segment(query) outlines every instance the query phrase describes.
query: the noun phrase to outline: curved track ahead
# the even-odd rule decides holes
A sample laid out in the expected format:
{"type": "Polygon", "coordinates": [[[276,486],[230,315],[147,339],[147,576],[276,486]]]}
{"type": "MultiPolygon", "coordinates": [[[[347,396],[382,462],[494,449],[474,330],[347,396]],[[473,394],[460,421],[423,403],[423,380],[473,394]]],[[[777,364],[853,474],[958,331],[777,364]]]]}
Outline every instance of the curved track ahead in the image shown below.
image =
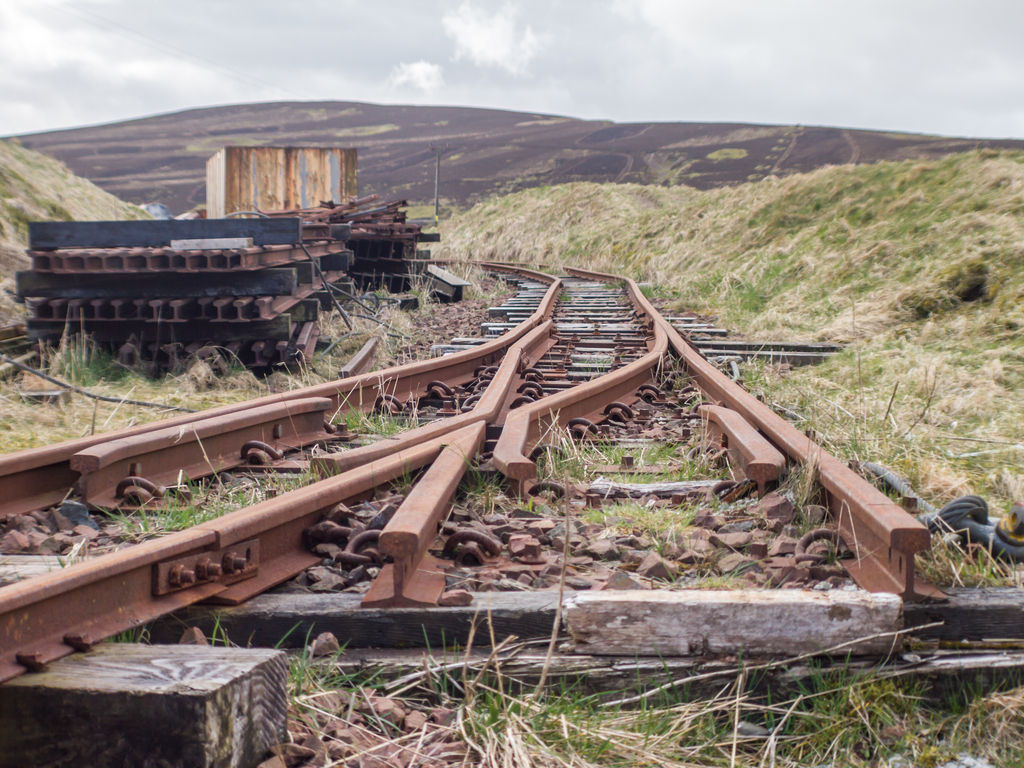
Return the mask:
{"type": "Polygon", "coordinates": [[[309,530],[327,524],[335,507],[368,498],[377,487],[423,469],[416,484],[383,530],[370,536],[371,554],[386,563],[362,602],[366,606],[435,605],[444,586],[444,575],[428,550],[467,466],[478,457],[489,458],[520,492],[527,492],[537,477],[532,454],[545,437],[558,430],[596,431],[607,417],[630,418],[637,399],[661,397],[654,384],[660,370],[673,362],[702,393],[699,413],[728,450],[733,470],[757,481],[762,492],[778,479],[787,462],[815,466],[820,493],[857,557],[847,568],[860,586],[917,600],[935,589],[914,582],[913,555],[929,546],[928,531],[905,511],[713,367],[653,308],[632,279],[575,269],[562,279],[507,264],[485,263],[484,267],[518,283],[520,293],[501,310],[507,317],[500,336],[462,352],[173,419],[0,457],[0,518],[58,504],[72,489],[95,508],[158,502],[165,482],[183,471],[193,480],[244,463],[253,451],[274,460],[283,450],[330,442],[336,429],[329,423],[343,411],[400,413],[430,398],[443,404],[437,420],[377,443],[320,457],[313,461],[323,480],[189,529],[0,590],[0,682],[41,666],[124,630],[201,600],[233,605],[285,581],[322,559],[305,548],[309,530]]]}

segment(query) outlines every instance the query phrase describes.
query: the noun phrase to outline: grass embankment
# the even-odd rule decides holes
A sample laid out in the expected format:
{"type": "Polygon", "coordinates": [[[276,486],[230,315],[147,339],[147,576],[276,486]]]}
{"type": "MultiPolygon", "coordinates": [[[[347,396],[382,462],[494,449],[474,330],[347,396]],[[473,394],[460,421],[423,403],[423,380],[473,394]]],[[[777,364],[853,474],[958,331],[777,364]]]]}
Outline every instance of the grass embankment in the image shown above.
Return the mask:
{"type": "Polygon", "coordinates": [[[51,158],[23,147],[15,141],[0,141],[0,325],[14,322],[25,315],[23,308],[13,302],[8,292],[14,290],[14,271],[29,268],[29,261],[23,253],[28,241],[28,222],[33,221],[122,220],[146,219],[150,217],[141,209],[105,192],[87,180],[76,176],[63,164],[51,158]]]}
{"type": "Polygon", "coordinates": [[[801,413],[837,454],[885,463],[908,476],[925,498],[939,504],[966,493],[981,493],[1000,515],[1014,498],[1024,496],[1024,477],[1018,469],[1024,426],[1024,400],[1017,394],[1024,377],[1024,191],[1024,154],[981,151],[935,161],[830,167],[806,174],[706,192],[683,188],[580,184],[530,190],[484,203],[442,224],[444,258],[496,259],[587,267],[625,274],[650,282],[674,300],[671,306],[719,314],[721,323],[747,337],[769,340],[848,342],[846,350],[824,365],[783,373],[747,365],[745,372],[750,388],[801,413]]]}

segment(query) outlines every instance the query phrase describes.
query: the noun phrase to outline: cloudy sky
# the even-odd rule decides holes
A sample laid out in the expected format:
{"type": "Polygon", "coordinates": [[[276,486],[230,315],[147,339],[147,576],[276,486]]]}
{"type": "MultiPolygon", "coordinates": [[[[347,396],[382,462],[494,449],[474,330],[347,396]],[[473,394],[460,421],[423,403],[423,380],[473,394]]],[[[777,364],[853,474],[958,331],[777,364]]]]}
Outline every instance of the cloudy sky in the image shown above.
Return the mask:
{"type": "Polygon", "coordinates": [[[980,137],[1024,138],[1024,5],[1004,1],[892,0],[520,0],[395,0],[304,0],[297,2],[262,0],[0,0],[0,136],[107,122],[201,106],[258,101],[327,100],[478,106],[618,121],[714,121],[837,126],[980,137]]]}

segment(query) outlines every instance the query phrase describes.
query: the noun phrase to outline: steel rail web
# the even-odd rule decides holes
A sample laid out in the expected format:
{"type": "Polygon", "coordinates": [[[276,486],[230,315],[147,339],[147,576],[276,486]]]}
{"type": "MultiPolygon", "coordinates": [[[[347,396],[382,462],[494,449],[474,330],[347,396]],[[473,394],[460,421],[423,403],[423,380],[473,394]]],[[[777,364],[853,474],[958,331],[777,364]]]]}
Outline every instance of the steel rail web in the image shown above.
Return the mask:
{"type": "MultiPolygon", "coordinates": [[[[521,338],[510,345],[494,378],[473,411],[409,431],[375,450],[373,445],[347,452],[356,456],[343,462],[347,471],[198,526],[36,578],[0,589],[0,682],[42,666],[113,635],[202,600],[233,605],[279,584],[322,559],[306,551],[301,535],[337,505],[367,497],[378,486],[432,463],[445,449],[444,435],[455,432],[452,443],[460,447],[462,465],[476,453],[484,425],[496,416],[511,394],[514,376],[547,348],[553,325],[548,319],[532,330],[525,326],[550,315],[562,281],[522,269],[519,274],[533,278],[542,277],[551,284],[537,312],[514,330],[523,330],[521,338]],[[188,583],[182,583],[182,570],[190,574],[188,583]]],[[[391,370],[392,374],[415,366],[421,374],[422,364],[415,363],[391,370]]],[[[407,513],[395,524],[410,531],[407,513]]]]}
{"type": "Polygon", "coordinates": [[[115,439],[123,441],[151,432],[218,418],[255,408],[310,398],[330,398],[333,410],[370,411],[378,396],[385,393],[404,400],[415,394],[424,394],[430,381],[439,380],[452,384],[472,379],[475,368],[498,361],[509,347],[546,319],[554,305],[561,284],[555,278],[543,273],[523,269],[514,272],[520,276],[547,283],[550,287],[539,307],[529,318],[498,338],[473,349],[435,359],[427,360],[220,407],[201,412],[0,456],[0,485],[5,489],[0,504],[0,519],[59,504],[79,479],[79,475],[71,466],[72,457],[79,452],[115,439]]]}
{"type": "MultiPolygon", "coordinates": [[[[856,582],[867,591],[894,593],[909,601],[944,597],[943,593],[931,584],[919,581],[915,584],[914,554],[930,548],[930,536],[926,527],[889,498],[714,367],[637,291],[636,299],[667,335],[672,348],[682,360],[684,368],[702,391],[718,405],[724,405],[738,413],[761,432],[793,462],[814,468],[816,480],[822,487],[827,505],[845,540],[856,551],[856,561],[844,564],[856,582]]],[[[622,279],[616,276],[570,267],[565,270],[570,274],[597,280],[613,281],[622,279]]]]}

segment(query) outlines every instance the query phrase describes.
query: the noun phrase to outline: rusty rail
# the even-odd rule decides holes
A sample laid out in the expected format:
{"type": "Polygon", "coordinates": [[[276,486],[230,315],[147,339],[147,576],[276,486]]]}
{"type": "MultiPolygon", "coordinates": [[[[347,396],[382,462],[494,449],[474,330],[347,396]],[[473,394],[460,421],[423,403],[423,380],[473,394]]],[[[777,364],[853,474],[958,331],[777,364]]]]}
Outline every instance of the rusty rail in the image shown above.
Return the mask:
{"type": "Polygon", "coordinates": [[[552,276],[522,269],[521,276],[547,283],[551,286],[536,312],[510,332],[471,350],[283,393],[104,434],[81,438],[0,457],[0,483],[4,488],[4,495],[0,502],[0,520],[58,504],[78,482],[80,475],[71,465],[72,457],[81,452],[113,440],[132,442],[151,432],[217,419],[256,408],[309,398],[329,398],[332,412],[347,411],[369,412],[380,396],[386,395],[406,401],[413,396],[426,394],[428,384],[437,379],[453,385],[471,379],[478,367],[497,363],[513,344],[542,322],[550,312],[561,286],[552,276]]]}
{"type": "Polygon", "coordinates": [[[158,486],[174,485],[212,475],[247,463],[246,446],[256,442],[277,451],[302,447],[329,440],[332,435],[324,428],[332,402],[326,398],[304,398],[253,408],[214,419],[199,420],[185,425],[156,430],[124,439],[112,439],[80,451],[70,458],[71,469],[79,473],[77,488],[85,503],[95,508],[108,509],[152,501],[152,491],[139,483],[128,484],[144,490],[144,495],[126,493],[125,479],[146,480],[158,486]]]}
{"type": "MultiPolygon", "coordinates": [[[[881,492],[716,369],[664,319],[640,294],[636,299],[667,335],[672,348],[695,383],[711,401],[734,410],[755,427],[792,461],[814,469],[816,478],[823,490],[824,500],[837,523],[844,538],[856,551],[857,559],[846,568],[858,584],[869,591],[895,593],[910,601],[942,596],[941,591],[926,582],[915,582],[914,555],[930,548],[930,538],[927,528],[881,492]]],[[[568,273],[595,279],[616,280],[616,276],[568,267],[568,273]]]]}
{"type": "MultiPolygon", "coordinates": [[[[522,489],[536,477],[536,464],[528,455],[543,434],[555,427],[565,427],[572,419],[597,417],[609,403],[618,402],[628,404],[636,401],[638,388],[651,380],[661,364],[668,349],[668,338],[661,324],[655,323],[652,318],[657,316],[649,306],[642,310],[647,318],[647,327],[653,330],[653,337],[648,343],[648,352],[638,360],[602,376],[598,379],[547,397],[510,413],[494,451],[493,461],[496,468],[522,489]]],[[[642,294],[634,281],[626,280],[627,292],[636,306],[642,307],[638,301],[642,294]]],[[[594,279],[604,281],[615,278],[603,275],[594,279]]],[[[586,273],[586,277],[594,277],[595,273],[586,273]]]]}
{"type": "Polygon", "coordinates": [[[705,405],[699,407],[698,412],[707,420],[712,438],[720,440],[724,448],[728,451],[732,463],[741,468],[748,478],[757,482],[760,493],[764,493],[768,486],[776,484],[786,469],[786,458],[738,413],[719,406],[705,405]]]}
{"type": "MultiPolygon", "coordinates": [[[[909,515],[707,363],[650,305],[632,280],[623,281],[642,333],[634,339],[645,351],[638,357],[585,384],[547,377],[532,366],[561,353],[551,313],[562,285],[560,280],[503,265],[487,265],[494,270],[513,271],[550,284],[540,307],[511,332],[480,347],[437,359],[215,410],[213,419],[183,417],[114,434],[121,445],[89,452],[112,436],[83,440],[0,458],[0,475],[39,479],[35,496],[20,491],[19,502],[47,495],[39,474],[51,467],[72,483],[78,479],[72,456],[92,456],[97,466],[116,466],[104,489],[145,446],[158,458],[168,430],[195,430],[200,444],[206,430],[233,419],[250,419],[258,409],[304,404],[320,425],[326,408],[368,409],[379,395],[400,392],[409,397],[426,394],[436,380],[469,381],[483,361],[494,362],[491,381],[472,408],[379,443],[317,460],[316,466],[331,477],[200,526],[0,590],[0,682],[181,607],[203,600],[233,605],[286,580],[321,559],[305,550],[303,534],[337,507],[369,497],[378,486],[431,465],[378,537],[378,547],[391,559],[367,594],[363,604],[382,606],[434,604],[443,588],[443,576],[427,551],[468,463],[484,446],[490,425],[505,423],[494,450],[494,464],[520,485],[536,477],[528,451],[547,430],[561,428],[578,418],[601,419],[607,406],[629,407],[672,349],[709,401],[703,413],[721,428],[738,464],[762,484],[776,480],[780,455],[813,467],[846,540],[857,549],[859,560],[849,569],[860,585],[914,599],[924,593],[913,583],[913,554],[928,546],[927,531],[909,515]]],[[[570,273],[591,281],[615,281],[615,276],[574,269],[570,273]]]]}

